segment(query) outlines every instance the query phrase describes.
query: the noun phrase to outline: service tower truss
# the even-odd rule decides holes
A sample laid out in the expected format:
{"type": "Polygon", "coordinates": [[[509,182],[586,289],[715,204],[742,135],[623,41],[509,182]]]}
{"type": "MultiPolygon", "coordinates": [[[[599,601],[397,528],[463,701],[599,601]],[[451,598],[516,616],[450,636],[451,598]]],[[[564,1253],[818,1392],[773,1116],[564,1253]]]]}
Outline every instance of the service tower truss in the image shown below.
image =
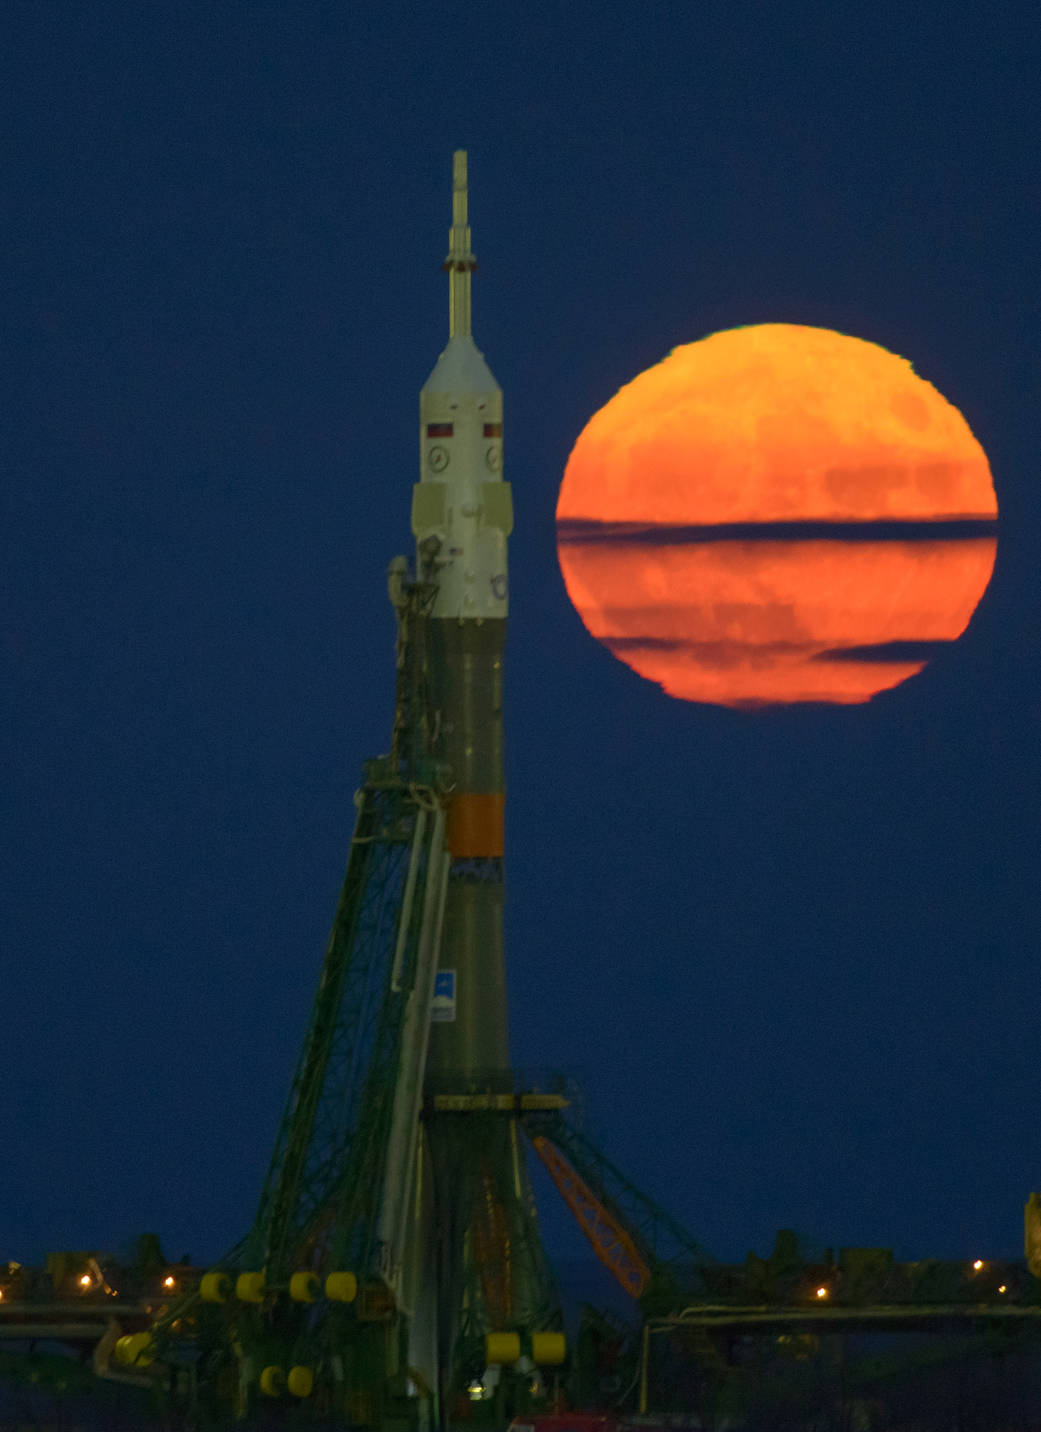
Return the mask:
{"type": "Polygon", "coordinates": [[[560,1093],[519,1088],[510,1067],[503,942],[503,659],[508,607],[507,545],[512,526],[511,488],[502,476],[503,395],[471,337],[471,252],[465,151],[455,153],[448,259],[450,338],[420,394],[420,479],[411,496],[415,561],[398,556],[389,565],[389,594],[397,622],[395,707],[389,754],[366,762],[343,886],[305,1040],[253,1226],[240,1245],[148,1331],[122,1338],[117,1357],[140,1370],[157,1358],[175,1367],[180,1356],[200,1408],[247,1418],[279,1401],[355,1427],[446,1427],[499,1419],[542,1398],[565,1355],[560,1306],[541,1245],[519,1126],[523,1114],[551,1114],[566,1102],[560,1093]]]}

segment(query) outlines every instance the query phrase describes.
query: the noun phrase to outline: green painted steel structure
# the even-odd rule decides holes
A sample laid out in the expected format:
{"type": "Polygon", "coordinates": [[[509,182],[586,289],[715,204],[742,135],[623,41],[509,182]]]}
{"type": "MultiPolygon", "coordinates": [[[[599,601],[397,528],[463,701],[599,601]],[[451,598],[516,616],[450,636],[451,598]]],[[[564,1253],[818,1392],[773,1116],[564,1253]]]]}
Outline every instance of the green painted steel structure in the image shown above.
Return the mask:
{"type": "MultiPolygon", "coordinates": [[[[252,1227],[201,1286],[168,1307],[135,1352],[137,1366],[191,1367],[184,1383],[198,1417],[243,1419],[307,1382],[294,1414],[370,1427],[450,1425],[472,1383],[487,1379],[486,1335],[514,1331],[528,1349],[532,1332],[561,1328],[559,1301],[539,1236],[516,1109],[483,1107],[482,1097],[513,1089],[514,1077],[504,1062],[505,1011],[489,1041],[476,1013],[443,1043],[466,1056],[430,1070],[427,1057],[433,984],[445,937],[457,963],[460,944],[501,929],[501,862],[453,861],[446,845],[446,809],[468,756],[452,724],[440,721],[451,683],[446,668],[461,654],[439,629],[431,656],[431,586],[412,581],[399,558],[391,567],[390,591],[398,622],[395,711],[390,754],[366,762],[343,884],[305,1038],[252,1227]],[[347,1303],[327,1294],[330,1275],[355,1278],[358,1295],[347,1303]],[[414,1361],[426,1342],[437,1375],[426,1378],[414,1361]],[[490,1068],[474,1065],[478,1051],[497,1060],[490,1068]]],[[[466,1421],[499,1420],[508,1410],[530,1404],[532,1376],[499,1371],[496,1396],[481,1401],[466,1421]]],[[[460,660],[462,695],[501,706],[501,649],[491,681],[460,660]]],[[[492,1013],[505,1000],[493,981],[492,1013]]],[[[501,965],[501,932],[490,952],[501,965]]]]}
{"type": "Polygon", "coordinates": [[[396,1081],[405,1008],[414,988],[425,891],[436,859],[420,823],[437,800],[436,791],[407,782],[387,764],[370,762],[358,799],[359,809],[346,872],[309,1027],[255,1221],[245,1247],[246,1263],[266,1270],[269,1281],[286,1281],[296,1269],[368,1268],[375,1243],[391,1105],[387,1092],[396,1081]]]}

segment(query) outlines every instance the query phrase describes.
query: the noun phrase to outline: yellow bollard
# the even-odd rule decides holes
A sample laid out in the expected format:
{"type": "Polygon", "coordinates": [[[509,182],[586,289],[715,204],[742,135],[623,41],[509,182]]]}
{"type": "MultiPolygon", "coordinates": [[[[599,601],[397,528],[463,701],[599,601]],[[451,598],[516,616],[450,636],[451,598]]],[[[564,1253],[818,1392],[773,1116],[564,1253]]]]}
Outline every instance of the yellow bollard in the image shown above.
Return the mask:
{"type": "Polygon", "coordinates": [[[485,1343],[486,1347],[486,1361],[489,1365],[502,1364],[512,1364],[519,1359],[521,1350],[519,1333],[513,1332],[491,1332],[486,1335],[485,1343]]]}
{"type": "Polygon", "coordinates": [[[154,1346],[150,1332],[139,1332],[120,1337],[116,1342],[115,1351],[117,1359],[125,1365],[136,1365],[142,1367],[150,1365],[154,1359],[154,1346]]]}
{"type": "Polygon", "coordinates": [[[269,1365],[263,1369],[260,1378],[260,1387],[265,1396],[272,1397],[279,1397],[285,1389],[285,1374],[281,1367],[274,1365],[269,1365]]]}
{"type": "Polygon", "coordinates": [[[301,1303],[313,1303],[318,1298],[321,1288],[319,1280],[313,1272],[305,1271],[299,1271],[292,1274],[290,1280],[290,1296],[293,1301],[301,1303]]]}
{"type": "Polygon", "coordinates": [[[202,1301],[212,1303],[224,1303],[229,1295],[231,1284],[229,1276],[225,1272],[211,1271],[202,1276],[199,1290],[202,1301]]]}
{"type": "Polygon", "coordinates": [[[348,1303],[354,1301],[357,1293],[357,1278],[352,1272],[341,1271],[328,1274],[325,1283],[325,1295],[328,1300],[348,1303]]]}
{"type": "Polygon", "coordinates": [[[264,1271],[258,1272],[246,1272],[239,1275],[236,1282],[235,1289],[236,1296],[239,1301],[258,1304],[263,1301],[265,1290],[265,1276],[264,1271]]]}
{"type": "Polygon", "coordinates": [[[566,1353],[566,1339],[563,1332],[534,1332],[531,1339],[533,1361],[539,1365],[559,1365],[564,1362],[566,1353]]]}
{"type": "Polygon", "coordinates": [[[297,1365],[290,1369],[287,1383],[289,1392],[294,1396],[301,1399],[308,1397],[312,1391],[314,1383],[314,1376],[311,1368],[303,1365],[297,1365]]]}

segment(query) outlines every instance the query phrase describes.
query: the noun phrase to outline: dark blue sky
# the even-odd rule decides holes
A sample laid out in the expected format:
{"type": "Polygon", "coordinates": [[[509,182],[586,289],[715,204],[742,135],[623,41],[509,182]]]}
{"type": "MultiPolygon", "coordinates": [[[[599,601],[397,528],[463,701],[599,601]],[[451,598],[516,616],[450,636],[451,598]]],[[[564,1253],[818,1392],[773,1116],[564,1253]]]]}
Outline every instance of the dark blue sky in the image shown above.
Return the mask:
{"type": "MultiPolygon", "coordinates": [[[[386,748],[391,710],[393,623],[384,582],[388,559],[409,547],[418,391],[446,339],[451,150],[469,149],[477,340],[506,394],[506,469],[516,500],[508,670],[508,941],[515,1063],[572,1068],[585,1082],[590,1122],[613,1158],[721,1257],[767,1250],[779,1225],[826,1243],[894,1244],[902,1254],[1016,1253],[1025,1193],[1041,1183],[1038,1087],[1039,610],[1037,65],[1041,28],[1033,6],[933,6],[529,3],[523,6],[20,2],[8,4],[1,61],[4,398],[0,458],[0,964],[3,979],[0,1256],[35,1260],[50,1246],[112,1246],[154,1227],[172,1252],[214,1257],[249,1225],[300,1041],[341,876],[361,760],[386,748]],[[553,505],[570,445],[595,408],[672,346],[736,324],[770,320],[832,326],[900,352],[962,410],[991,458],[1001,511],[997,572],[966,637],[921,676],[863,708],[741,713],[673,702],[595,645],[568,604],[555,559],[553,505]]],[[[554,1214],[549,1241],[570,1247],[554,1214]]]]}

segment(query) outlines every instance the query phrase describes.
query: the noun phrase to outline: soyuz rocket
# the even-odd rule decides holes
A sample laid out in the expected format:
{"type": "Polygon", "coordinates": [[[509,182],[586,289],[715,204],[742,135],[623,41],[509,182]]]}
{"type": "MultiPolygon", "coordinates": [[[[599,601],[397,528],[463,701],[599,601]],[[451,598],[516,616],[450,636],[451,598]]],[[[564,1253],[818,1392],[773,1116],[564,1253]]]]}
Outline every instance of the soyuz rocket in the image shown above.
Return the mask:
{"type": "Polygon", "coordinates": [[[426,602],[422,643],[424,750],[448,778],[437,790],[442,803],[447,867],[422,1079],[422,1117],[415,1131],[415,1162],[400,1204],[411,1209],[410,1235],[403,1241],[398,1301],[410,1315],[408,1362],[441,1395],[451,1381],[464,1388],[477,1376],[490,1386],[506,1362],[527,1377],[534,1364],[516,1339],[559,1327],[556,1295],[541,1241],[518,1118],[522,1098],[539,1097],[515,1089],[508,1036],[503,939],[503,658],[508,606],[507,541],[513,527],[513,496],[503,477],[503,395],[470,332],[470,287],[475,265],[467,213],[467,155],[458,149],[452,161],[452,222],[448,247],[448,343],[420,391],[420,479],[411,492],[416,575],[426,602]],[[494,1357],[484,1335],[508,1339],[494,1357]]]}
{"type": "Polygon", "coordinates": [[[420,479],[413,489],[411,524],[416,541],[416,575],[437,587],[426,631],[431,754],[451,767],[453,785],[448,806],[447,839],[451,860],[427,1065],[427,1086],[459,1089],[500,1076],[510,1080],[502,924],[503,901],[504,793],[502,707],[503,658],[508,601],[507,541],[513,525],[511,488],[503,477],[503,395],[471,334],[471,277],[476,266],[468,221],[467,157],[464,150],[453,155],[453,218],[445,267],[449,276],[449,341],[420,393],[420,479]]]}
{"type": "Polygon", "coordinates": [[[449,776],[444,800],[448,868],[423,1080],[424,1116],[417,1132],[417,1159],[406,1202],[415,1211],[400,1304],[410,1310],[408,1365],[422,1371],[429,1385],[444,1388],[448,1369],[465,1384],[475,1373],[491,1381],[499,1372],[485,1369],[485,1334],[517,1335],[559,1325],[550,1315],[554,1301],[524,1157],[509,1050],[503,930],[504,781],[503,758],[503,665],[508,606],[507,544],[513,523],[511,487],[503,478],[503,398],[471,334],[471,282],[475,264],[468,221],[467,155],[454,152],[452,223],[446,267],[449,280],[449,340],[420,393],[420,473],[412,497],[411,524],[416,543],[416,580],[432,598],[424,621],[426,751],[449,776]]]}

